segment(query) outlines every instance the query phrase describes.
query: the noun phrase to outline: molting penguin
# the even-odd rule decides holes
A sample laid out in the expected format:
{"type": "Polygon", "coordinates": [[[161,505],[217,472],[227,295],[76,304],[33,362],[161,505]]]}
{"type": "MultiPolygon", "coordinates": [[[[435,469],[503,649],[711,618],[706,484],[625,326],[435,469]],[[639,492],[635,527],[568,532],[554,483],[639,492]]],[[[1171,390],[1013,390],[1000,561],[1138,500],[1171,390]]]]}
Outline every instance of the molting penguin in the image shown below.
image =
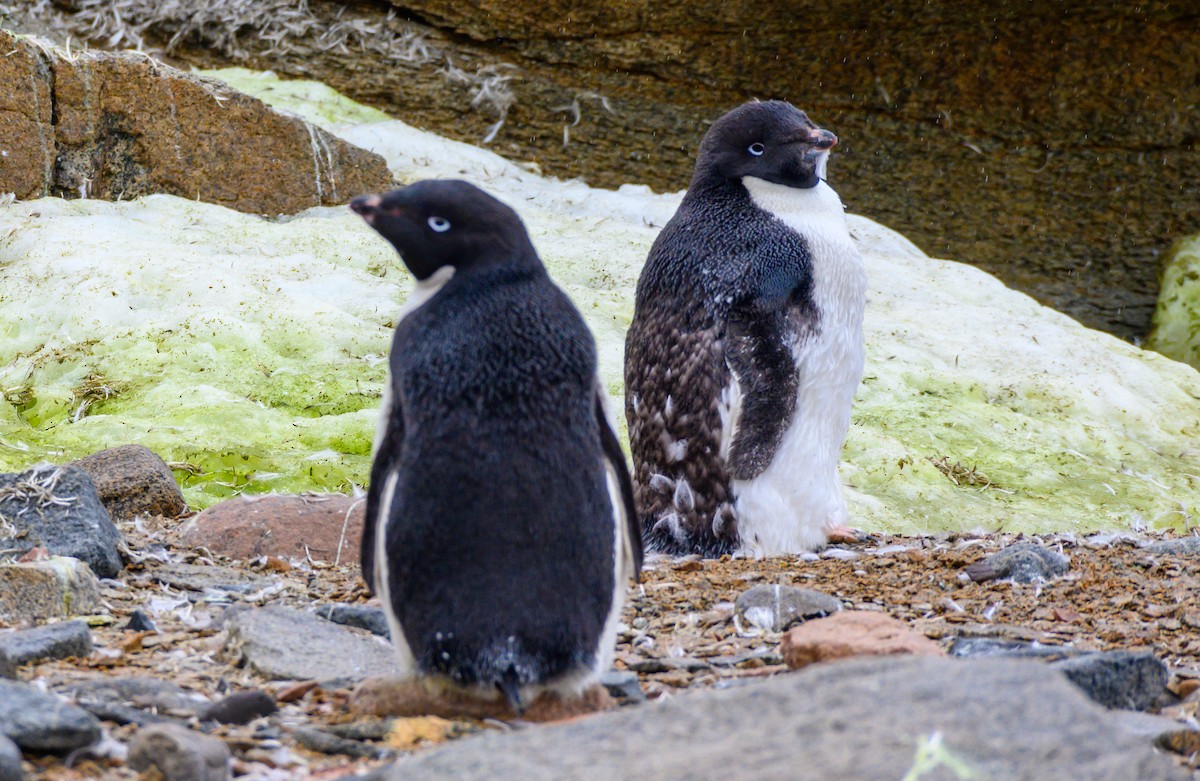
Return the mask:
{"type": "Polygon", "coordinates": [[[515,211],[475,187],[460,181],[422,181],[386,194],[356,198],[350,206],[395,247],[418,282],[396,325],[371,473],[361,554],[364,579],[382,599],[403,675],[473,691],[488,698],[503,694],[516,711],[544,690],[575,696],[610,666],[626,580],[640,570],[641,550],[629,473],[605,407],[594,341],[577,309],[550,279],[515,211]]]}
{"type": "Polygon", "coordinates": [[[828,154],[838,139],[785,101],[748,102],[716,120],[702,140],[691,184],[678,210],[656,239],[638,283],[634,318],[626,340],[626,407],[634,466],[635,495],[648,547],[668,552],[718,555],[737,550],[762,556],[811,550],[849,532],[837,467],[864,361],[863,332],[866,280],[861,258],[848,232],[842,201],[824,180],[828,154]]]}

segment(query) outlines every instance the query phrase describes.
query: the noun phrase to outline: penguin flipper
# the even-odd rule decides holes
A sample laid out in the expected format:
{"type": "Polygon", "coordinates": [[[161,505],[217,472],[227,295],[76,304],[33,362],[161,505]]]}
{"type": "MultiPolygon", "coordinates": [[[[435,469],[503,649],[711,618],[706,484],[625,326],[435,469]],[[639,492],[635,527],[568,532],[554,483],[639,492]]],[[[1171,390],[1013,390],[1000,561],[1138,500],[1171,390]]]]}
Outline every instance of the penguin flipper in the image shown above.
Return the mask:
{"type": "Polygon", "coordinates": [[[399,403],[390,399],[390,394],[385,394],[385,403],[379,414],[385,418],[381,421],[375,446],[366,502],[360,548],[360,563],[361,573],[369,593],[375,594],[375,571],[374,562],[381,498],[386,477],[396,459],[404,433],[404,419],[399,403]]]}
{"type": "Polygon", "coordinates": [[[632,575],[636,581],[640,582],[644,551],[640,524],[635,505],[632,481],[625,458],[618,439],[609,419],[605,394],[603,388],[597,384],[595,403],[595,412],[604,456],[608,466],[614,473],[620,489],[625,524],[623,530],[623,549],[627,551],[631,559],[632,575]]]}
{"type": "Polygon", "coordinates": [[[799,380],[786,329],[786,312],[778,310],[771,312],[735,312],[728,321],[723,341],[726,361],[738,384],[741,394],[741,406],[728,459],[730,474],[734,479],[749,480],[761,474],[771,462],[795,413],[799,380]]]}

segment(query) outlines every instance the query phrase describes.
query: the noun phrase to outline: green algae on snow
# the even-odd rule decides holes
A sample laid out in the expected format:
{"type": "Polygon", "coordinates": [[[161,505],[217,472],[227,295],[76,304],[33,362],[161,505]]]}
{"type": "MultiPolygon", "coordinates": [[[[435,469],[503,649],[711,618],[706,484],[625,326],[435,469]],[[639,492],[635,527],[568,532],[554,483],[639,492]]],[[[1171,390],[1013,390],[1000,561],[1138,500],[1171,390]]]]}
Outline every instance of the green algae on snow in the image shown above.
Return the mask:
{"type": "Polygon", "coordinates": [[[236,90],[255,97],[276,109],[293,114],[328,131],[341,126],[387,121],[392,118],[383,112],[352,100],[321,82],[293,79],[281,79],[271,71],[253,71],[241,67],[196,71],[199,75],[220,80],[236,90]]]}
{"type": "Polygon", "coordinates": [[[1200,235],[1178,240],[1169,250],[1164,261],[1160,291],[1153,319],[1153,328],[1146,342],[1146,347],[1200,369],[1200,235]]]}

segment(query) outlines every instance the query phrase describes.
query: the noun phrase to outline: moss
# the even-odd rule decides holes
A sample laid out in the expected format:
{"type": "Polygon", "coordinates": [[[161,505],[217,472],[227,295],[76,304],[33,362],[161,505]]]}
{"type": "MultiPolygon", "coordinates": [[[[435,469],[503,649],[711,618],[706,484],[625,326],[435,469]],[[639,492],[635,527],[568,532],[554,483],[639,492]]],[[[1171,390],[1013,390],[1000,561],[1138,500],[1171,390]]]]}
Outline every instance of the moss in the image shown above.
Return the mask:
{"type": "Polygon", "coordinates": [[[387,114],[352,100],[322,83],[308,80],[281,80],[272,72],[252,71],[241,67],[197,71],[201,75],[220,80],[236,90],[251,94],[276,108],[299,116],[311,123],[331,131],[341,126],[386,121],[392,119],[387,114]]]}
{"type": "Polygon", "coordinates": [[[1165,255],[1160,291],[1153,319],[1153,328],[1146,342],[1146,347],[1200,369],[1200,236],[1193,236],[1177,241],[1165,255]]]}

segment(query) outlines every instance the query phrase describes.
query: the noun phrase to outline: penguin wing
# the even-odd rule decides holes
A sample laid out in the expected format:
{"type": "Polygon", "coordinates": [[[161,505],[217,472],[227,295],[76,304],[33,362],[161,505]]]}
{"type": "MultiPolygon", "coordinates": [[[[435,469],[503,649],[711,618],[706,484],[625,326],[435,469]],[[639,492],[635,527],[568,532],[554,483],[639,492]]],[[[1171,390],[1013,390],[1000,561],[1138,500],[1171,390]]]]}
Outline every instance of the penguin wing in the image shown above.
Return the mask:
{"type": "Polygon", "coordinates": [[[632,482],[625,458],[609,415],[606,393],[597,381],[595,411],[606,468],[611,470],[617,481],[620,490],[622,507],[613,509],[623,517],[624,522],[618,530],[622,540],[622,550],[627,558],[631,574],[639,583],[643,557],[643,547],[639,521],[635,506],[632,482]]]}
{"type": "MultiPolygon", "coordinates": [[[[370,475],[360,550],[360,564],[362,576],[369,593],[375,594],[374,560],[382,492],[386,478],[397,458],[404,435],[404,420],[402,406],[393,399],[389,386],[385,390],[374,446],[374,456],[370,475]]],[[[391,383],[390,373],[387,382],[391,383]]]]}
{"type": "Polygon", "coordinates": [[[734,479],[748,480],[762,473],[771,462],[795,413],[800,378],[790,344],[794,337],[788,321],[796,293],[805,279],[799,275],[773,274],[763,279],[750,296],[735,305],[730,311],[723,338],[726,362],[738,386],[740,405],[728,458],[730,473],[734,479]]]}

